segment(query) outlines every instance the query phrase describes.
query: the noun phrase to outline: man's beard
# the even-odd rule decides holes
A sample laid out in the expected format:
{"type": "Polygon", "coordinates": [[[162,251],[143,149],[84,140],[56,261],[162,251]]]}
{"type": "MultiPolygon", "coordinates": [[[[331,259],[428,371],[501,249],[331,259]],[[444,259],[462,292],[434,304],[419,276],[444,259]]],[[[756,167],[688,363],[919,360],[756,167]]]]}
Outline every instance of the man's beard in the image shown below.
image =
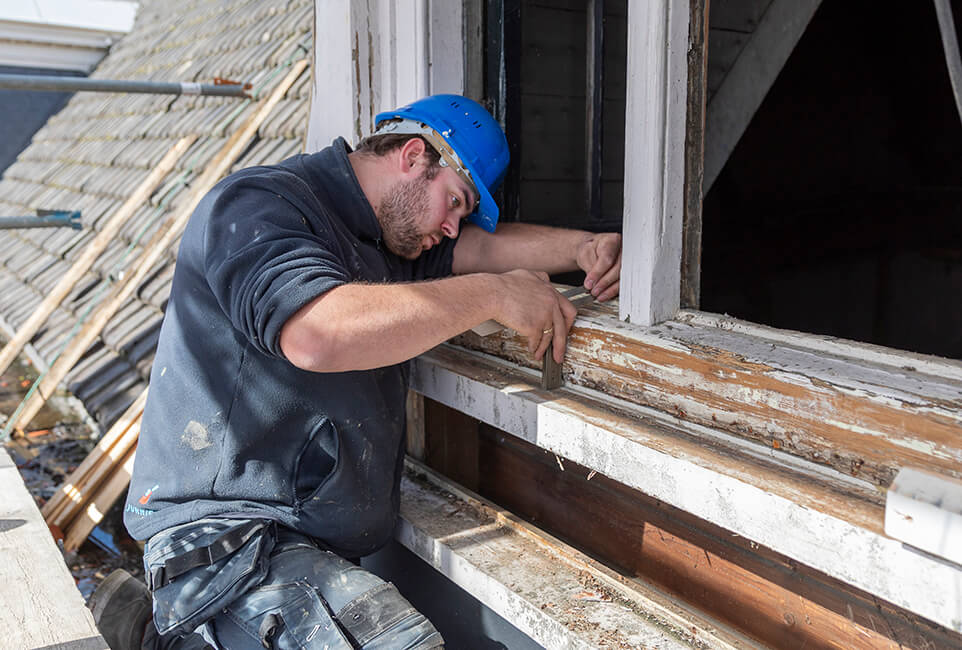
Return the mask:
{"type": "Polygon", "coordinates": [[[399,181],[393,185],[382,199],[377,214],[382,230],[384,243],[391,252],[406,259],[415,259],[421,254],[424,235],[418,225],[419,217],[427,213],[430,206],[428,190],[429,179],[426,172],[411,181],[399,181]]]}

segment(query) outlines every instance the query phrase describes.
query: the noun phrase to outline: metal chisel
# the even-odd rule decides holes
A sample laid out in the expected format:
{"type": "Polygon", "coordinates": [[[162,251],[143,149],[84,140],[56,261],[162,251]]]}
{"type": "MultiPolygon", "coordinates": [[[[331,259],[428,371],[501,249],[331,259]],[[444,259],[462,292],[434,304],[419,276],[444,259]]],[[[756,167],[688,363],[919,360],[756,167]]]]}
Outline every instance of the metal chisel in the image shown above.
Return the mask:
{"type": "MultiPolygon", "coordinates": [[[[561,365],[553,360],[553,344],[549,344],[543,358],[543,364],[541,384],[542,389],[550,390],[560,387],[562,383],[561,365]]],[[[572,301],[576,305],[595,298],[583,287],[572,287],[559,292],[565,297],[572,301]]],[[[470,330],[481,336],[486,336],[502,330],[504,326],[493,320],[488,320],[470,330]]]]}
{"type": "MultiPolygon", "coordinates": [[[[562,366],[553,359],[553,343],[550,342],[544,354],[541,382],[541,388],[545,390],[552,390],[560,387],[563,382],[562,366]]],[[[573,302],[581,302],[586,298],[591,299],[593,298],[584,287],[575,287],[562,291],[561,294],[573,302]],[[582,298],[575,298],[581,294],[588,294],[582,298]]]]}

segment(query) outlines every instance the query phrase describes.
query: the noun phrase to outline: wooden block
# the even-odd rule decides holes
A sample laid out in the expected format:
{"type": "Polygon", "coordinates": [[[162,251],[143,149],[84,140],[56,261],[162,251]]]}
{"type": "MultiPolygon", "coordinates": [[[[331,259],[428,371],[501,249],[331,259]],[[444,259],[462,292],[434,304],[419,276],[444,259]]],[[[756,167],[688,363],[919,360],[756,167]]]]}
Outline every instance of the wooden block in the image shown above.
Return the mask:
{"type": "MultiPolygon", "coordinates": [[[[76,551],[87,538],[96,525],[100,523],[106,513],[118,498],[125,494],[129,485],[134,463],[136,446],[128,451],[123,460],[122,465],[113,472],[108,479],[96,492],[82,513],[77,516],[65,531],[64,550],[68,552],[76,551]]],[[[138,433],[140,424],[139,419],[135,425],[138,433]]]]}
{"type": "Polygon", "coordinates": [[[84,504],[90,493],[115,465],[120,462],[130,448],[136,441],[136,429],[134,425],[142,414],[147,394],[146,388],[121,417],[101,439],[96,446],[81,463],[65,480],[41,511],[48,524],[63,528],[84,504]]]}
{"type": "Polygon", "coordinates": [[[16,467],[4,449],[0,447],[0,535],[0,627],[3,635],[3,648],[69,648],[73,650],[107,650],[107,644],[100,635],[66,565],[31,496],[26,489],[16,467]]]}

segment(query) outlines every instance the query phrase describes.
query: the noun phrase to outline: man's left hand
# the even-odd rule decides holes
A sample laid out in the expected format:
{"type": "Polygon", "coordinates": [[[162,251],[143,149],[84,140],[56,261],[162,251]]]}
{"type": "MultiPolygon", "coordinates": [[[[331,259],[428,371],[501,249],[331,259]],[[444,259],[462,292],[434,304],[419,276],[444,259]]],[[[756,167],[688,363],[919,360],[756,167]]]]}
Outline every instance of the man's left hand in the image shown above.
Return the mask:
{"type": "Polygon", "coordinates": [[[622,237],[619,233],[593,233],[584,239],[579,246],[576,256],[578,266],[586,272],[585,287],[598,301],[603,302],[615,297],[619,294],[620,286],[621,257],[622,237]]]}

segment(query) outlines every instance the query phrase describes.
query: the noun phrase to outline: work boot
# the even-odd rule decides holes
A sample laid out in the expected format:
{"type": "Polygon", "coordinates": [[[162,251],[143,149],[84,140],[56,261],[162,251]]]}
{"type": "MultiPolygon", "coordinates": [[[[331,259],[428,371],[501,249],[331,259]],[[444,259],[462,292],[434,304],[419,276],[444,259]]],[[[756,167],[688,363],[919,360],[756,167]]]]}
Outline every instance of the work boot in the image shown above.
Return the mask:
{"type": "Polygon", "coordinates": [[[152,599],[149,591],[144,584],[122,569],[115,569],[95,590],[88,603],[99,631],[112,650],[140,650],[147,624],[152,620],[152,599]]]}

